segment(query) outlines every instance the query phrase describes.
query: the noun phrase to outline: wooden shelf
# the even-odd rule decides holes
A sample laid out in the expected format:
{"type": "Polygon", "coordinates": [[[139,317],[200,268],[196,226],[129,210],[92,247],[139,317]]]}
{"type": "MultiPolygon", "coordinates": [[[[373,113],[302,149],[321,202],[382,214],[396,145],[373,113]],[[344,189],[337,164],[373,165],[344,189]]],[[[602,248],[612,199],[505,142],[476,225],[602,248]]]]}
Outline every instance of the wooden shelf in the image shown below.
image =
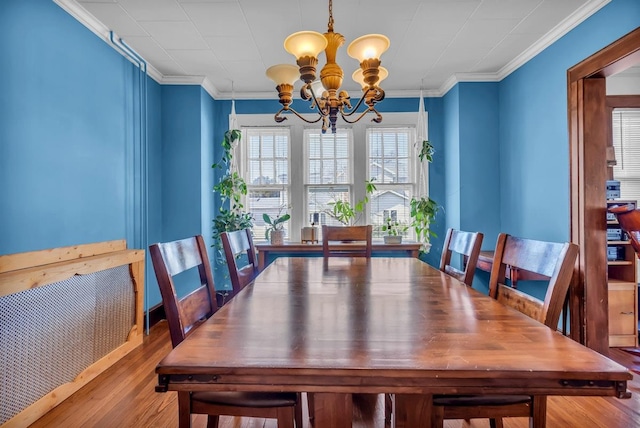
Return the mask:
{"type": "MultiPolygon", "coordinates": [[[[624,260],[607,261],[608,271],[607,288],[608,286],[609,338],[609,347],[616,347],[637,346],[638,342],[637,315],[637,305],[638,291],[636,265],[636,255],[629,240],[607,240],[608,248],[615,246],[624,247],[624,252],[619,255],[624,255],[624,260]]],[[[624,200],[607,200],[607,207],[632,203],[636,205],[636,201],[624,200]]],[[[607,220],[607,225],[618,226],[617,220],[607,220]]]]}
{"type": "Polygon", "coordinates": [[[634,264],[634,261],[624,260],[620,260],[622,261],[609,261],[606,263],[610,266],[623,266],[630,265],[634,264]]]}

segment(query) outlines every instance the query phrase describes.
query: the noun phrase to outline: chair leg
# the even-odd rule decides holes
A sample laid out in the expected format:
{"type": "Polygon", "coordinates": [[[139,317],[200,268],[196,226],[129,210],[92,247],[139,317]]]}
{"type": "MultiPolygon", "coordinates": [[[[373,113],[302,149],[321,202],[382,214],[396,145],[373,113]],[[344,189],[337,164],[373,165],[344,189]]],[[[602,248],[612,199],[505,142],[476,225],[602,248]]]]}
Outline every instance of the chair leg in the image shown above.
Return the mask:
{"type": "Polygon", "coordinates": [[[219,422],[219,415],[208,415],[207,424],[207,428],[218,428],[219,422]]]}
{"type": "Polygon", "coordinates": [[[502,418],[491,418],[489,422],[490,422],[490,428],[503,428],[503,422],[502,418]]]}
{"type": "Polygon", "coordinates": [[[308,409],[309,417],[310,420],[314,420],[315,416],[315,412],[314,395],[313,393],[306,393],[308,405],[308,409]]]}
{"type": "Polygon", "coordinates": [[[191,392],[178,392],[179,421],[179,428],[191,428],[191,392]]]}
{"type": "Polygon", "coordinates": [[[295,424],[296,428],[302,428],[303,424],[303,410],[302,395],[301,393],[297,393],[297,402],[295,405],[294,410],[294,414],[295,424]]]}
{"type": "Polygon", "coordinates": [[[294,412],[294,407],[281,407],[277,409],[277,428],[294,428],[294,417],[295,419],[294,412]]]}
{"type": "Polygon", "coordinates": [[[393,399],[392,394],[384,394],[385,410],[385,423],[390,424],[391,422],[393,407],[393,399]]]}
{"type": "Polygon", "coordinates": [[[434,428],[442,428],[444,425],[444,407],[442,406],[434,406],[436,405],[432,406],[431,421],[431,427],[434,428]]]}

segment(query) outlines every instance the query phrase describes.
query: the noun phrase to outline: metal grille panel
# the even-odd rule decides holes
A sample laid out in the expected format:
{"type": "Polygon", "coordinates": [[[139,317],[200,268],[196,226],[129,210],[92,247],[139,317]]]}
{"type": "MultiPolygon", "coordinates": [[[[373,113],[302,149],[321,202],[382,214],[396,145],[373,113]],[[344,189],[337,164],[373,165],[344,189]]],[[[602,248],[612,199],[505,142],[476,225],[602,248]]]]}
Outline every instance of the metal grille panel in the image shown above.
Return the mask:
{"type": "Polygon", "coordinates": [[[60,385],[74,380],[76,376],[90,365],[124,342],[133,324],[135,297],[128,266],[122,266],[91,274],[73,277],[63,281],[5,296],[0,297],[0,424],[5,422],[25,408],[60,385]]]}

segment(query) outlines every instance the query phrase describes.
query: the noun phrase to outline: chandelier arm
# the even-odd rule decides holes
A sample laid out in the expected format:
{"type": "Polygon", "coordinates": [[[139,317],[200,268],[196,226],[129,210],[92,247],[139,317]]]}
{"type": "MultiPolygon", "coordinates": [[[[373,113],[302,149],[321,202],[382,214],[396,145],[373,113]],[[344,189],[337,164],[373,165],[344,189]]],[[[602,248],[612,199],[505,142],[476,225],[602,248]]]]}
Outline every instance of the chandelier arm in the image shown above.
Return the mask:
{"type": "Polygon", "coordinates": [[[276,114],[274,118],[277,123],[279,123],[287,119],[287,117],[280,114],[284,111],[288,111],[292,113],[302,120],[306,122],[311,124],[319,122],[323,117],[322,115],[318,113],[318,118],[314,120],[309,120],[304,117],[291,107],[287,107],[289,108],[283,108],[279,111],[276,114]]]}
{"type": "MultiPolygon", "coordinates": [[[[356,123],[357,122],[363,118],[370,110],[375,110],[370,108],[361,113],[353,120],[349,120],[347,115],[346,117],[341,110],[341,116],[344,121],[350,124],[356,123]]],[[[354,113],[353,111],[348,115],[352,115],[354,113]]]]}
{"type": "MultiPolygon", "coordinates": [[[[371,120],[377,123],[381,123],[382,119],[383,119],[381,114],[373,107],[369,107],[368,109],[364,111],[354,120],[350,120],[341,112],[341,116],[344,121],[350,124],[353,124],[357,122],[363,118],[368,112],[372,112],[377,116],[371,120]]],[[[352,112],[351,111],[350,115],[354,113],[352,112]]]]}

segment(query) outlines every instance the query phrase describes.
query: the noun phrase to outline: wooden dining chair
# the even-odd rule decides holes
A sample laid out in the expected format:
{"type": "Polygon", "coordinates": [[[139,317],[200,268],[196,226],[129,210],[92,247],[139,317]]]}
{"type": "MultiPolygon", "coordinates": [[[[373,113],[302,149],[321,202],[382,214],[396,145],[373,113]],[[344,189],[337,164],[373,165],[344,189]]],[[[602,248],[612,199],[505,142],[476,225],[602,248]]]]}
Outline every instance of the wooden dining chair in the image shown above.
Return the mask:
{"type": "Polygon", "coordinates": [[[471,287],[479,256],[484,235],[480,232],[472,232],[457,230],[449,227],[444,243],[439,269],[465,283],[467,285],[471,287]],[[451,265],[452,255],[457,254],[462,255],[462,270],[451,265]]]}
{"type": "Polygon", "coordinates": [[[232,296],[236,294],[255,279],[259,272],[255,247],[253,242],[251,230],[247,228],[242,230],[221,233],[220,237],[222,241],[224,253],[228,268],[233,291],[232,296]],[[239,262],[242,257],[246,258],[247,264],[242,266],[239,262]]]}
{"type": "MultiPolygon", "coordinates": [[[[152,244],[149,248],[154,269],[161,293],[173,347],[179,344],[199,326],[216,312],[218,308],[215,296],[215,290],[205,244],[202,236],[198,235],[193,237],[176,241],[152,244]],[[189,278],[193,278],[196,288],[183,297],[178,297],[174,281],[174,276],[184,273],[189,278]],[[195,279],[196,268],[199,279],[195,279]],[[193,277],[188,274],[193,271],[193,277]]],[[[208,414],[208,428],[218,428],[219,415],[223,415],[277,419],[278,428],[289,428],[302,427],[302,407],[299,393],[245,392],[188,392],[178,391],[179,428],[191,427],[191,414],[208,414]]]]}
{"type": "MultiPolygon", "coordinates": [[[[578,246],[572,243],[560,243],[523,239],[502,233],[498,236],[489,284],[489,295],[503,304],[513,308],[542,323],[554,330],[558,330],[558,323],[572,278],[578,253],[578,246]],[[506,270],[508,266],[515,267],[539,274],[550,279],[544,300],[540,300],[511,287],[506,284],[506,270]]],[[[459,419],[490,418],[491,427],[502,427],[502,417],[529,417],[533,426],[543,426],[546,415],[546,397],[535,396],[506,395],[502,396],[492,395],[436,395],[433,400],[432,427],[442,427],[444,419],[459,419]]]]}
{"type": "Polygon", "coordinates": [[[360,226],[331,226],[322,225],[323,257],[364,257],[371,258],[372,250],[372,225],[360,226]],[[331,245],[332,241],[334,243],[343,243],[346,245],[335,246],[331,245]]]}

